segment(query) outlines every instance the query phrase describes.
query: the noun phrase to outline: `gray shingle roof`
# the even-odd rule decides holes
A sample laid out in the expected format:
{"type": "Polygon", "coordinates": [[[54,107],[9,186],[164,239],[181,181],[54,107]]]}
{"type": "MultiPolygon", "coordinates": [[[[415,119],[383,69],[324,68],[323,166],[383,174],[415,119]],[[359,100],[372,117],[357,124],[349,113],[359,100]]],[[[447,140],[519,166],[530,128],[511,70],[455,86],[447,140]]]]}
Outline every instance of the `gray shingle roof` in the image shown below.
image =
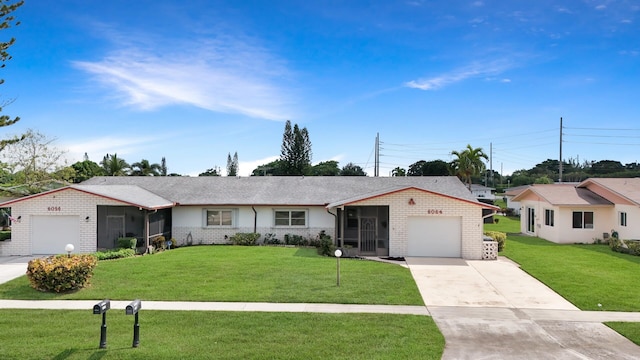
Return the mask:
{"type": "Polygon", "coordinates": [[[69,187],[82,191],[129,203],[133,205],[149,209],[158,209],[170,207],[175,205],[173,202],[135,185],[111,185],[107,186],[103,185],[73,185],[69,187]]]}
{"type": "Polygon", "coordinates": [[[513,198],[518,202],[522,199],[526,199],[529,193],[533,193],[542,198],[550,204],[560,206],[573,206],[596,205],[612,205],[611,202],[585,188],[578,188],[572,184],[536,184],[531,186],[513,198]]]}
{"type": "Polygon", "coordinates": [[[345,176],[327,177],[285,177],[277,176],[255,177],[139,177],[124,176],[120,177],[96,177],[85,181],[80,185],[124,185],[137,186],[180,205],[325,205],[333,202],[379,192],[394,188],[413,187],[477,203],[475,198],[457,177],[449,176],[423,177],[349,177],[345,176]]]}

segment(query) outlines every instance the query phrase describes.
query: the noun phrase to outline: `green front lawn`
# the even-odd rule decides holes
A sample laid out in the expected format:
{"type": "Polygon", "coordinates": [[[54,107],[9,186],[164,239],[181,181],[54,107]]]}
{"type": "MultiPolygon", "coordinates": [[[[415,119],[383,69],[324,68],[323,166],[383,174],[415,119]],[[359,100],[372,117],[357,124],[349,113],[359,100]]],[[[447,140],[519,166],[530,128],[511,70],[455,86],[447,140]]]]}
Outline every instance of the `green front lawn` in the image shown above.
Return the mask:
{"type": "Polygon", "coordinates": [[[627,338],[636,344],[640,346],[640,323],[622,322],[608,322],[604,324],[627,338]]]}
{"type": "Polygon", "coordinates": [[[611,251],[607,245],[561,245],[537,238],[517,235],[509,235],[505,249],[501,254],[519,263],[521,268],[544,283],[581,309],[586,310],[630,311],[640,311],[640,288],[637,284],[640,271],[640,257],[618,253],[611,251]]]}
{"type": "Polygon", "coordinates": [[[373,304],[423,305],[423,301],[409,270],[397,265],[357,259],[340,259],[341,272],[340,287],[336,287],[336,258],[318,256],[315,249],[256,246],[252,247],[234,246],[194,246],[176,249],[153,255],[99,262],[89,287],[70,294],[55,294],[38,292],[30,287],[26,275],[0,286],[0,298],[9,299],[100,299],[105,298],[127,300],[138,298],[145,300],[222,301],[259,302],[373,304]]]}
{"type": "Polygon", "coordinates": [[[144,303],[140,315],[140,346],[132,349],[133,329],[133,316],[126,316],[123,311],[110,310],[107,315],[107,349],[99,349],[101,316],[93,315],[91,311],[65,310],[50,311],[42,310],[0,310],[0,359],[205,359],[439,359],[444,349],[444,340],[431,318],[426,316],[371,314],[264,313],[256,312],[144,311],[144,303]]]}
{"type": "Polygon", "coordinates": [[[499,215],[494,215],[494,224],[484,224],[484,231],[498,231],[506,233],[520,233],[520,218],[516,217],[510,217],[499,215]]]}

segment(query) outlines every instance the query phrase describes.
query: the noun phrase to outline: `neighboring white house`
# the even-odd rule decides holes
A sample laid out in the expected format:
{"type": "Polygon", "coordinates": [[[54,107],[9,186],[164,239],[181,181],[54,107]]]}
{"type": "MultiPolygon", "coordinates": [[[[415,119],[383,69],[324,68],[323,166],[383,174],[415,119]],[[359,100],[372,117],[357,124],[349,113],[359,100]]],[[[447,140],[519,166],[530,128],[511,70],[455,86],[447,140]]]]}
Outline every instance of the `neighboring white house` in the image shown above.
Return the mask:
{"type": "Polygon", "coordinates": [[[532,185],[523,185],[521,186],[513,187],[505,189],[506,207],[512,209],[514,215],[521,215],[521,205],[519,201],[513,201],[514,197],[518,195],[532,185]]]}
{"type": "Polygon", "coordinates": [[[2,203],[0,207],[10,207],[13,219],[11,240],[0,242],[0,255],[24,255],[62,253],[66,243],[74,243],[78,252],[93,252],[99,248],[114,248],[119,237],[128,236],[137,237],[140,245],[145,247],[154,236],[174,237],[179,244],[226,244],[230,236],[240,232],[258,232],[264,238],[268,233],[282,240],[287,235],[298,235],[311,238],[323,232],[332,236],[338,246],[351,248],[357,255],[378,256],[416,256],[482,258],[482,209],[498,210],[494,206],[478,202],[457,177],[281,177],[96,177],[83,183],[2,203]]]}
{"type": "Polygon", "coordinates": [[[494,200],[495,198],[495,188],[488,187],[478,184],[471,184],[471,193],[479,200],[484,200],[482,199],[490,200],[494,200]]]}
{"type": "Polygon", "coordinates": [[[577,184],[557,184],[533,185],[513,198],[522,204],[521,231],[525,233],[558,243],[591,243],[609,236],[612,231],[617,231],[621,239],[640,239],[640,223],[636,220],[640,219],[640,178],[592,178],[577,184]]]}

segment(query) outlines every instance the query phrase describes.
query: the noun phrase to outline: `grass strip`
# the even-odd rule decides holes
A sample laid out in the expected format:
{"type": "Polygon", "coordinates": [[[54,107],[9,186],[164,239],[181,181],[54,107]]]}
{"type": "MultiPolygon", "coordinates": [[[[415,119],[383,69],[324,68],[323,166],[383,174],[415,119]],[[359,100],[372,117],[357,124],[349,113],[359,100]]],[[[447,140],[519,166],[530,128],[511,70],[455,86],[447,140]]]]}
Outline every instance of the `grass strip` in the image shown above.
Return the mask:
{"type": "Polygon", "coordinates": [[[0,310],[0,359],[184,359],[351,359],[439,359],[444,349],[444,340],[432,319],[428,316],[372,314],[273,313],[171,311],[140,311],[140,346],[132,349],[133,329],[133,316],[126,316],[123,311],[110,310],[107,315],[107,349],[99,349],[101,316],[92,314],[90,310],[0,310]]]}

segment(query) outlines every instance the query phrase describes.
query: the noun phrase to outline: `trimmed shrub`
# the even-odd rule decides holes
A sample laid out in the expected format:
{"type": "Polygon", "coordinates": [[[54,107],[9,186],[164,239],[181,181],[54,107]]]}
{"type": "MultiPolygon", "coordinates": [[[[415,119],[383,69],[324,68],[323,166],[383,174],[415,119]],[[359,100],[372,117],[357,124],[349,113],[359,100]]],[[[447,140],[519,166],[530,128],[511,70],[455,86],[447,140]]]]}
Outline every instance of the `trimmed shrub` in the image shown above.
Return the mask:
{"type": "Polygon", "coordinates": [[[11,239],[11,231],[0,231],[0,241],[4,241],[6,240],[11,239]]]}
{"type": "Polygon", "coordinates": [[[331,236],[327,235],[323,230],[318,236],[318,241],[316,246],[317,248],[318,254],[325,256],[334,256],[335,247],[332,240],[331,236]]]}
{"type": "Polygon", "coordinates": [[[160,235],[155,237],[151,240],[152,246],[153,244],[154,249],[158,250],[165,249],[166,247],[166,239],[164,236],[160,235]]]}
{"type": "Polygon", "coordinates": [[[277,240],[276,234],[271,233],[267,233],[264,237],[263,243],[272,245],[281,244],[281,242],[278,238],[277,240]]]}
{"type": "Polygon", "coordinates": [[[231,243],[235,245],[250,246],[256,245],[257,240],[262,236],[258,233],[235,233],[237,234],[231,236],[230,239],[231,243]]]}
{"type": "Polygon", "coordinates": [[[98,260],[106,260],[117,259],[121,258],[132,257],[136,255],[136,251],[134,249],[124,248],[116,249],[97,252],[93,254],[98,260]]]}
{"type": "Polygon", "coordinates": [[[307,246],[310,242],[302,236],[301,235],[285,234],[285,244],[287,245],[300,246],[307,246]]]}
{"type": "Polygon", "coordinates": [[[507,234],[503,232],[493,231],[486,231],[485,230],[484,235],[491,237],[494,241],[498,242],[498,251],[501,252],[504,250],[506,243],[507,234]]]}
{"type": "Polygon", "coordinates": [[[91,255],[58,255],[32,260],[28,263],[27,276],[32,287],[40,291],[61,293],[76,290],[84,287],[88,284],[90,279],[97,264],[97,258],[91,255]]]}
{"type": "Polygon", "coordinates": [[[137,244],[137,239],[134,237],[123,237],[117,239],[118,247],[124,249],[135,249],[137,244]]]}

